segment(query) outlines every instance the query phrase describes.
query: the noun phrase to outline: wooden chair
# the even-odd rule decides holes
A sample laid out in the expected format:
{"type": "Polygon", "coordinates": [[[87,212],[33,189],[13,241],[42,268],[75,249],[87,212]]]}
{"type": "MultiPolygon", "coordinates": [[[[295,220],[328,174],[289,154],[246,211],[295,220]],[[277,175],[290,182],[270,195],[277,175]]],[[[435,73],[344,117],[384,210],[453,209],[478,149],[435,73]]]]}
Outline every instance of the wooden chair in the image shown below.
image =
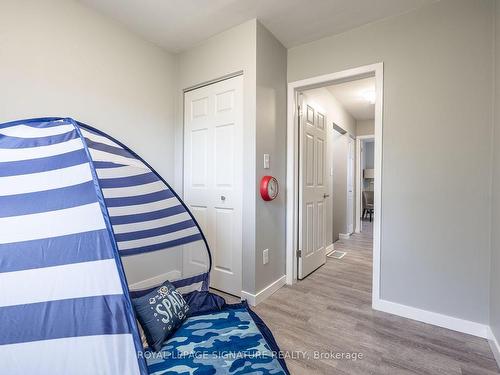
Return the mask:
{"type": "Polygon", "coordinates": [[[372,220],[374,209],[374,192],[372,191],[363,191],[362,194],[362,200],[363,206],[362,219],[366,219],[365,218],[368,213],[369,217],[369,221],[372,222],[372,220]]]}

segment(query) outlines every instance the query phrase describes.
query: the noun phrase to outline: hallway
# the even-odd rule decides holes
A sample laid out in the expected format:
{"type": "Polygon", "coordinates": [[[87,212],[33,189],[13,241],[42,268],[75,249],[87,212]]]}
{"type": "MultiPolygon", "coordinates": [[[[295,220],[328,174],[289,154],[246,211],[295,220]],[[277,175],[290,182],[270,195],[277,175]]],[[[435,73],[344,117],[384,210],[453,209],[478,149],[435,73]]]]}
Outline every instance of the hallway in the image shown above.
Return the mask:
{"type": "Polygon", "coordinates": [[[499,373],[488,344],[486,340],[380,312],[371,310],[372,244],[370,227],[361,234],[354,234],[350,239],[339,241],[335,244],[336,250],[347,251],[343,259],[338,260],[327,257],[327,263],[304,280],[290,287],[286,286],[254,308],[273,332],[282,350],[300,357],[286,360],[292,374],[303,375],[309,374],[376,375],[434,374],[451,375],[490,375],[499,373]],[[362,358],[357,360],[325,358],[321,359],[314,358],[315,353],[362,353],[362,358]],[[307,352],[306,357],[296,351],[307,352]]]}

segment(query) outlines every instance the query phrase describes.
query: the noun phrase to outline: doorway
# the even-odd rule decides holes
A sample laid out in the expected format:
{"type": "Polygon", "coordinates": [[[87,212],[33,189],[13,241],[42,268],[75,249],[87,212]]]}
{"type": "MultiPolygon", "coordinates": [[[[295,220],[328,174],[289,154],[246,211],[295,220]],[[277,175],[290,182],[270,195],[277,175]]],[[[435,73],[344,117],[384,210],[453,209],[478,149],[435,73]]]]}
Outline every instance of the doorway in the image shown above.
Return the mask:
{"type": "Polygon", "coordinates": [[[373,199],[374,193],[375,178],[374,169],[374,161],[375,151],[374,153],[375,140],[374,135],[366,134],[362,135],[358,135],[356,141],[356,217],[356,233],[360,233],[366,230],[371,230],[374,213],[373,199]]]}
{"type": "MultiPolygon", "coordinates": [[[[370,77],[374,77],[375,83],[375,97],[374,136],[376,140],[375,147],[375,165],[374,169],[375,179],[374,189],[373,246],[373,277],[372,300],[377,302],[379,298],[380,244],[381,185],[382,123],[383,64],[379,63],[326,75],[289,83],[288,88],[288,120],[287,143],[287,264],[286,272],[288,284],[292,284],[299,279],[300,264],[308,261],[303,257],[302,248],[305,240],[309,238],[304,231],[302,223],[308,219],[305,215],[305,203],[300,198],[300,189],[307,177],[301,171],[303,151],[304,136],[299,125],[301,113],[297,107],[301,100],[300,93],[310,89],[319,88],[370,77]]],[[[353,181],[355,167],[352,161],[355,157],[355,143],[352,138],[348,143],[348,162],[346,179],[349,174],[353,181]]],[[[353,194],[351,204],[345,206],[353,212],[350,226],[346,230],[355,231],[355,195],[353,194]]],[[[315,257],[308,257],[315,260],[311,264],[312,266],[302,264],[302,271],[322,264],[315,257]]],[[[306,226],[306,231],[313,232],[320,240],[321,226],[314,229],[306,226]]],[[[316,253],[323,246],[313,246],[316,253]]],[[[312,164],[317,167],[321,164],[317,161],[312,164]]],[[[321,210],[317,209],[315,214],[320,216],[321,210]]],[[[314,216],[314,209],[309,210],[314,216]]],[[[350,200],[347,194],[346,201],[350,200]]],[[[323,254],[322,250],[317,254],[323,254]]],[[[300,276],[304,276],[303,271],[300,276]]]]}
{"type": "MultiPolygon", "coordinates": [[[[211,288],[240,297],[242,288],[242,194],[243,96],[243,76],[239,76],[225,79],[185,92],[184,101],[184,200],[200,225],[206,237],[212,253],[211,288]]],[[[193,257],[190,251],[183,251],[184,257],[183,263],[195,265],[199,260],[193,257]]]]}

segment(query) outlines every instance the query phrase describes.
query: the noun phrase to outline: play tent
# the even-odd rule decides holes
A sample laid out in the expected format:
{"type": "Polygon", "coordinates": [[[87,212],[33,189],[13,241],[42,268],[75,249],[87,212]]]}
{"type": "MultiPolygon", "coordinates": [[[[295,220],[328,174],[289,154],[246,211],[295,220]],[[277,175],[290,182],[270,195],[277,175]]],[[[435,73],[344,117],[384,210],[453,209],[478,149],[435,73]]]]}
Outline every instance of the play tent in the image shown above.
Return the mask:
{"type": "Polygon", "coordinates": [[[147,287],[142,281],[148,280],[153,286],[157,275],[170,280],[182,293],[208,289],[211,260],[207,242],[194,217],[172,189],[147,163],[118,141],[93,128],[68,118],[46,118],[18,121],[0,125],[0,372],[7,374],[147,374],[146,361],[138,354],[143,350],[132,308],[128,289],[147,287]]]}

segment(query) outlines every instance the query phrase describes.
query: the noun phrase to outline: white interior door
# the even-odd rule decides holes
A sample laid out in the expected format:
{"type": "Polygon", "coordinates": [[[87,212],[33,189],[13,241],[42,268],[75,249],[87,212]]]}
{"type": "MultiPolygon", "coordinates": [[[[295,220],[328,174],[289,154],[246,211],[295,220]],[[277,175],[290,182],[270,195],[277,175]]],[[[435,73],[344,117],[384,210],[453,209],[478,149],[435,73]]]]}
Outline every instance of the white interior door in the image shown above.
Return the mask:
{"type": "Polygon", "coordinates": [[[354,142],[352,138],[348,137],[347,173],[347,233],[354,233],[354,167],[355,163],[354,142]]]}
{"type": "Polygon", "coordinates": [[[300,161],[299,168],[299,240],[298,277],[302,279],[326,262],[326,210],[327,184],[325,173],[327,142],[326,122],[324,114],[318,112],[308,100],[305,95],[301,93],[299,117],[300,137],[299,157],[300,161]]]}
{"type": "Polygon", "coordinates": [[[242,286],[242,165],[243,83],[243,76],[238,76],[185,93],[184,160],[184,199],[196,218],[207,238],[212,254],[211,287],[240,297],[242,286]]]}

